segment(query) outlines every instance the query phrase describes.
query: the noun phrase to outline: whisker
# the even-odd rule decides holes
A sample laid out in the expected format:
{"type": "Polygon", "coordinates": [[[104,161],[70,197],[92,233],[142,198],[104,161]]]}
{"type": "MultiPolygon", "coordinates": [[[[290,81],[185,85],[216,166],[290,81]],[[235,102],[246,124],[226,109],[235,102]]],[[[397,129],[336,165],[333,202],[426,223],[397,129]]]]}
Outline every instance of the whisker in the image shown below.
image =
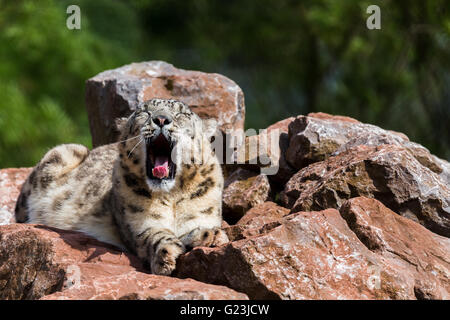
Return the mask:
{"type": "Polygon", "coordinates": [[[112,144],[115,144],[128,141],[134,139],[138,138],[140,135],[140,134],[134,137],[130,138],[129,138],[125,140],[119,141],[112,144]]]}
{"type": "Polygon", "coordinates": [[[133,148],[130,152],[129,151],[128,158],[129,158],[131,154],[139,144],[143,141],[144,141],[143,137],[133,148]]]}

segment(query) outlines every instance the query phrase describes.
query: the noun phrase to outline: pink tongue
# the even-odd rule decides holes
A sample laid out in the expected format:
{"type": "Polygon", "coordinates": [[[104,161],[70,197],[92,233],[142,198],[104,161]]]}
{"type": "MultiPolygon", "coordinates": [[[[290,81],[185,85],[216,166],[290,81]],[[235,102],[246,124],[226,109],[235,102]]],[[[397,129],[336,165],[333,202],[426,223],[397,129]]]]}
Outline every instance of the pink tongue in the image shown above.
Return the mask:
{"type": "Polygon", "coordinates": [[[164,156],[156,156],[155,161],[155,165],[152,171],[153,176],[160,179],[167,177],[169,173],[168,164],[168,157],[164,156]]]}

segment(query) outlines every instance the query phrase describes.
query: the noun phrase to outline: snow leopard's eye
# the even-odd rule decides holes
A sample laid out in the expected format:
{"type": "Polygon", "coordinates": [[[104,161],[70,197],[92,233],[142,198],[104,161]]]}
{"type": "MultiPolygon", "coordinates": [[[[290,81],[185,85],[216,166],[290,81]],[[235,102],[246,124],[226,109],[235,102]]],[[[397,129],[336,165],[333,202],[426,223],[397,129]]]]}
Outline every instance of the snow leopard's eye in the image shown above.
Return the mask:
{"type": "Polygon", "coordinates": [[[136,107],[135,112],[137,113],[141,113],[150,112],[150,106],[148,102],[143,102],[141,103],[136,107]]]}
{"type": "Polygon", "coordinates": [[[151,118],[151,112],[150,112],[147,110],[140,110],[136,112],[136,119],[147,121],[151,118]]]}
{"type": "Polygon", "coordinates": [[[189,115],[185,113],[180,113],[182,112],[178,113],[175,115],[175,119],[179,121],[185,121],[189,119],[189,115]]]}

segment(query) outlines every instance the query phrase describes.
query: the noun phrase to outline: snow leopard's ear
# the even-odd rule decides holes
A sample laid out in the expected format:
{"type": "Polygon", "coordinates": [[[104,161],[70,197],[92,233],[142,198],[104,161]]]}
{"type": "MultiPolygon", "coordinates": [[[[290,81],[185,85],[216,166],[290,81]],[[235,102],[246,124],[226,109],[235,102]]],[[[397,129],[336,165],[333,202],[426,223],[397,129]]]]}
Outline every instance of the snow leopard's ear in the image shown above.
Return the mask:
{"type": "Polygon", "coordinates": [[[122,131],[125,127],[127,123],[128,119],[129,118],[123,117],[119,118],[116,118],[115,121],[115,128],[118,132],[122,132],[122,131]]]}
{"type": "Polygon", "coordinates": [[[218,128],[218,124],[216,120],[217,119],[211,118],[207,119],[203,119],[202,121],[203,127],[203,133],[208,139],[208,140],[215,135],[218,128]]]}

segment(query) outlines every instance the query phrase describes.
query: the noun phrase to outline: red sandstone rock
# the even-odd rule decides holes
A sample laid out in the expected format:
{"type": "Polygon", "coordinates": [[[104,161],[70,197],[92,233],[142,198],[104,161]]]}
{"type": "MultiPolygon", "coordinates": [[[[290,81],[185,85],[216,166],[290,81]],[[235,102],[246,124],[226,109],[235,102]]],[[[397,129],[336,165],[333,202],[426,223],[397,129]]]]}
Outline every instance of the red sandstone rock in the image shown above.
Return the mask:
{"type": "MultiPolygon", "coordinates": [[[[311,113],[306,116],[299,116],[289,124],[289,145],[286,152],[286,158],[289,164],[295,168],[300,169],[312,163],[325,160],[329,157],[343,152],[359,145],[378,146],[386,144],[401,146],[405,148],[423,165],[436,173],[441,174],[444,168],[450,167],[447,162],[434,156],[424,147],[416,143],[409,141],[408,137],[402,133],[382,129],[376,126],[362,123],[354,119],[347,117],[330,115],[323,113],[311,113]]],[[[450,184],[450,170],[448,170],[441,176],[450,184]]]]}
{"type": "Polygon", "coordinates": [[[339,154],[324,161],[315,163],[302,169],[292,177],[286,185],[281,198],[284,206],[291,208],[293,212],[339,208],[346,199],[360,196],[364,196],[377,199],[399,214],[420,223],[432,231],[445,236],[450,237],[450,190],[448,184],[437,174],[420,163],[406,148],[393,145],[383,145],[379,147],[358,146],[339,154]]]}
{"type": "Polygon", "coordinates": [[[252,299],[414,299],[419,298],[446,299],[450,297],[449,273],[450,269],[450,252],[449,239],[435,235],[414,222],[397,215],[375,200],[358,198],[344,206],[341,213],[347,220],[343,219],[338,211],[331,209],[318,212],[301,212],[289,215],[279,220],[279,224],[262,228],[259,235],[233,242],[218,248],[196,248],[180,258],[177,268],[176,275],[182,278],[189,277],[205,282],[225,285],[238,291],[244,292],[252,299]],[[371,246],[369,241],[364,240],[363,234],[370,234],[386,244],[382,249],[371,246]],[[373,221],[374,228],[365,224],[368,220],[368,214],[373,221]]]}
{"type": "Polygon", "coordinates": [[[390,278],[388,283],[395,293],[391,295],[383,289],[373,290],[368,286],[372,272],[368,267],[372,265],[384,268],[382,262],[359,241],[336,210],[330,209],[320,212],[296,213],[281,220],[280,225],[258,236],[233,242],[220,248],[197,248],[180,258],[176,276],[193,278],[203,282],[225,285],[245,293],[252,299],[335,299],[408,298],[413,291],[403,289],[404,286],[411,290],[407,277],[387,267],[385,272],[390,278]]]}
{"type": "Polygon", "coordinates": [[[289,209],[280,206],[273,202],[268,201],[254,207],[247,212],[237,223],[239,225],[246,225],[250,226],[254,228],[262,227],[269,222],[280,219],[285,216],[289,213],[289,209]]]}
{"type": "Polygon", "coordinates": [[[230,240],[233,241],[239,240],[261,234],[261,228],[267,227],[271,227],[274,225],[279,225],[279,220],[288,214],[290,210],[279,206],[272,202],[268,201],[258,205],[248,210],[244,216],[234,225],[224,227],[225,230],[230,240]]]}
{"type": "Polygon", "coordinates": [[[235,82],[219,74],[185,70],[176,68],[172,65],[161,61],[149,61],[151,62],[134,63],[116,69],[103,72],[88,80],[86,84],[86,101],[93,143],[94,147],[116,141],[117,135],[113,127],[114,122],[116,118],[129,115],[135,108],[138,103],[153,98],[170,98],[183,101],[202,118],[216,118],[222,132],[235,129],[243,129],[245,115],[244,96],[242,91],[235,82]]]}
{"type": "Polygon", "coordinates": [[[270,186],[267,176],[263,174],[259,174],[239,168],[229,176],[225,181],[223,196],[223,213],[224,219],[231,224],[239,219],[251,208],[266,201],[269,198],[270,186]]]}
{"type": "Polygon", "coordinates": [[[239,163],[245,163],[240,167],[252,169],[261,169],[262,173],[267,174],[270,180],[277,184],[285,184],[296,171],[286,162],[285,154],[289,144],[288,129],[289,124],[296,119],[291,117],[280,121],[268,127],[258,135],[246,137],[241,150],[245,151],[237,156],[239,163]]]}
{"type": "Polygon", "coordinates": [[[354,123],[360,123],[359,121],[350,117],[337,115],[332,115],[325,113],[321,112],[317,112],[317,113],[312,112],[307,115],[309,117],[326,120],[339,121],[349,122],[354,123]]]}
{"type": "Polygon", "coordinates": [[[153,275],[135,271],[129,268],[118,268],[108,265],[78,264],[81,276],[80,285],[76,284],[66,290],[48,295],[41,298],[43,300],[103,300],[107,299],[136,300],[224,300],[233,299],[242,300],[247,299],[245,294],[238,293],[226,287],[207,284],[190,279],[181,280],[176,278],[153,275]]]}
{"type": "Polygon", "coordinates": [[[0,299],[165,299],[245,299],[246,296],[227,288],[208,285],[191,280],[183,281],[168,277],[146,274],[138,258],[132,255],[122,252],[110,245],[101,242],[77,232],[65,231],[38,225],[15,224],[0,227],[0,299]]]}
{"type": "Polygon", "coordinates": [[[417,299],[450,299],[450,239],[439,236],[429,231],[420,225],[395,213],[376,200],[363,197],[358,197],[346,201],[340,210],[341,215],[360,240],[372,251],[382,256],[393,266],[397,265],[408,270],[414,280],[414,294],[417,299]]]}
{"type": "Polygon", "coordinates": [[[15,222],[15,217],[14,213],[15,209],[15,204],[20,193],[21,188],[26,179],[31,172],[32,168],[12,168],[10,169],[1,169],[0,172],[0,225],[8,224],[15,222]]]}

